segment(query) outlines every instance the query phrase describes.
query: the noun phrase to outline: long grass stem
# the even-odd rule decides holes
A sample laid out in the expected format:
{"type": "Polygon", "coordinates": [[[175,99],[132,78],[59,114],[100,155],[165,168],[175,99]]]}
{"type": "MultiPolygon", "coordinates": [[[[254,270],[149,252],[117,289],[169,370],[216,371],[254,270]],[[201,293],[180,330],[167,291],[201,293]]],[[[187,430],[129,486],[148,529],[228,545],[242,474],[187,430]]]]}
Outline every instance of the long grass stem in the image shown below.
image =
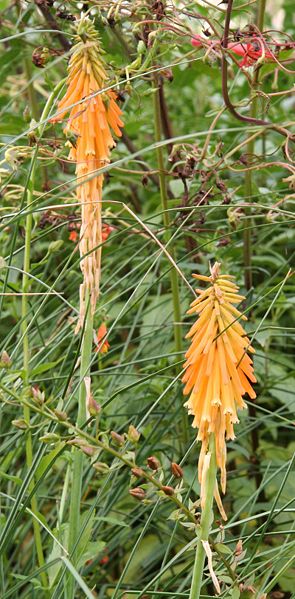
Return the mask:
{"type": "MultiPolygon", "coordinates": [[[[171,237],[170,224],[170,218],[168,208],[168,200],[167,187],[164,163],[163,151],[162,147],[158,144],[156,151],[159,175],[160,195],[163,214],[163,221],[165,229],[165,234],[164,238],[167,245],[171,237]]],[[[182,346],[181,310],[178,279],[176,270],[173,267],[170,271],[170,279],[172,295],[174,323],[174,339],[176,352],[182,352],[182,346]]],[[[154,82],[154,92],[153,96],[154,104],[154,115],[155,137],[156,142],[160,142],[162,138],[161,111],[160,98],[160,92],[157,78],[155,75],[154,82]]],[[[188,419],[185,411],[183,411],[183,438],[186,443],[187,441],[188,419]]],[[[171,243],[169,246],[169,252],[173,260],[176,261],[175,246],[171,243]]]]}
{"type": "MultiPolygon", "coordinates": [[[[30,379],[30,349],[28,329],[29,325],[29,298],[28,294],[30,287],[31,251],[31,246],[33,219],[33,213],[31,209],[33,202],[35,183],[36,168],[38,152],[38,144],[32,158],[26,193],[26,205],[27,213],[25,223],[25,244],[23,266],[21,314],[22,318],[21,329],[22,333],[24,381],[24,387],[28,392],[30,379]]],[[[23,415],[28,427],[25,446],[26,456],[26,464],[28,469],[32,468],[33,456],[33,448],[31,432],[29,428],[30,424],[30,407],[24,406],[23,415]]],[[[39,566],[42,568],[45,564],[40,525],[37,519],[33,517],[33,524],[36,550],[39,566]]],[[[60,82],[56,87],[49,98],[45,106],[41,118],[41,122],[47,119],[54,102],[55,98],[64,82],[60,82]]],[[[33,494],[31,501],[31,507],[33,514],[38,515],[38,508],[37,499],[33,494]]],[[[40,574],[43,586],[47,587],[47,575],[44,569],[40,574]]],[[[33,477],[29,487],[29,493],[34,488],[35,482],[33,477]]],[[[41,137],[44,130],[44,125],[37,130],[38,135],[41,137]]]]}

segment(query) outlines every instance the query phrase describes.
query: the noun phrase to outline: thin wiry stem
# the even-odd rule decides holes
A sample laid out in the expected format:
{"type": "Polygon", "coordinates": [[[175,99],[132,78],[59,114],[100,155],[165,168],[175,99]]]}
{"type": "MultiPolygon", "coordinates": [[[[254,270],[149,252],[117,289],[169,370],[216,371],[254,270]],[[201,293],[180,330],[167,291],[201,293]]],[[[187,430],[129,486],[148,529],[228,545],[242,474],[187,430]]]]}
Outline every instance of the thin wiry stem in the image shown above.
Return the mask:
{"type": "MultiPolygon", "coordinates": [[[[25,224],[25,243],[23,269],[22,288],[22,300],[21,309],[22,321],[21,328],[23,339],[23,352],[24,386],[28,391],[30,378],[30,350],[28,329],[29,327],[29,314],[30,310],[28,293],[30,288],[31,248],[31,242],[33,219],[32,207],[35,184],[36,163],[38,152],[38,146],[37,144],[32,160],[27,189],[27,199],[26,206],[27,212],[25,224]]],[[[41,531],[38,520],[34,517],[33,522],[37,556],[40,568],[45,564],[42,544],[41,531]]],[[[26,463],[28,469],[32,467],[33,459],[33,449],[31,432],[28,429],[26,437],[26,463]]],[[[60,88],[60,83],[52,93],[46,104],[40,120],[46,119],[49,114],[54,102],[56,96],[60,88]]],[[[37,497],[33,495],[31,501],[31,509],[34,514],[38,513],[37,497]]],[[[28,406],[24,406],[24,419],[29,427],[30,422],[30,410],[28,406]]],[[[40,575],[43,585],[47,587],[47,575],[44,569],[40,575]]],[[[32,478],[29,488],[29,492],[34,488],[35,482],[32,478]]],[[[44,128],[44,124],[38,131],[41,138],[44,128]]]]}
{"type": "MultiPolygon", "coordinates": [[[[244,232],[244,250],[245,284],[247,291],[251,289],[253,284],[252,271],[252,244],[251,227],[252,223],[251,214],[251,206],[247,206],[245,210],[247,218],[246,225],[244,232]]],[[[257,429],[255,427],[251,432],[252,454],[256,462],[254,470],[255,483],[257,490],[261,488],[262,479],[262,475],[260,471],[259,452],[259,438],[257,429]]],[[[245,172],[245,192],[247,197],[247,201],[251,203],[251,198],[253,194],[253,179],[252,170],[250,169],[245,172]]],[[[266,4],[266,0],[260,0],[258,8],[257,21],[257,27],[262,33],[266,4]]],[[[247,153],[250,159],[254,152],[254,138],[248,140],[247,149],[247,153]]],[[[257,96],[254,96],[251,106],[251,114],[254,119],[257,115],[257,96]]],[[[258,88],[259,82],[259,68],[257,68],[254,74],[253,86],[254,91],[258,88]]],[[[255,419],[256,417],[256,408],[252,403],[249,407],[249,417],[255,419]]],[[[266,501],[264,489],[261,489],[259,498],[262,502],[266,501]]]]}
{"type": "MultiPolygon", "coordinates": [[[[163,213],[163,218],[165,230],[165,242],[168,243],[171,237],[170,228],[170,217],[168,207],[168,197],[165,172],[164,164],[163,149],[159,144],[156,148],[157,159],[159,172],[160,194],[163,213]]],[[[182,335],[180,298],[179,293],[178,278],[176,270],[174,268],[170,270],[170,278],[172,294],[174,322],[174,334],[175,348],[176,352],[182,352],[182,335]]],[[[162,138],[161,113],[160,93],[157,76],[154,79],[154,95],[153,93],[154,109],[155,136],[156,142],[160,142],[162,138]]],[[[187,441],[188,422],[187,413],[183,411],[182,421],[183,431],[183,437],[185,444],[187,441]]],[[[174,245],[169,244],[169,252],[174,263],[176,259],[174,245]]]]}
{"type": "MultiPolygon", "coordinates": [[[[170,220],[168,208],[168,198],[163,154],[162,147],[157,146],[156,150],[159,173],[160,190],[160,194],[163,212],[163,217],[164,225],[166,230],[165,235],[165,241],[168,242],[170,238],[170,220]]],[[[173,301],[174,319],[174,330],[175,348],[178,353],[182,350],[182,335],[180,323],[181,321],[181,312],[177,274],[173,268],[171,271],[171,284],[173,301]]],[[[155,131],[155,137],[157,142],[161,142],[160,100],[157,80],[154,80],[154,109],[155,131]]],[[[175,262],[175,252],[173,246],[169,246],[170,254],[175,262]]]]}

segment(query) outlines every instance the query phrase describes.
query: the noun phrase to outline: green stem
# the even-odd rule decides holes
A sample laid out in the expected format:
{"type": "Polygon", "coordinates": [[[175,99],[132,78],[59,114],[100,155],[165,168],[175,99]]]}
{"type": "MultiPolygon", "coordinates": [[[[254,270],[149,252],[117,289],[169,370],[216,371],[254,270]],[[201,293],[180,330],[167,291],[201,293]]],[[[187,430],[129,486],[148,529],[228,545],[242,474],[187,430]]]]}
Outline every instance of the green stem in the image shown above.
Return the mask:
{"type": "MultiPolygon", "coordinates": [[[[170,218],[168,208],[168,199],[166,179],[164,163],[163,151],[162,147],[158,145],[156,151],[159,175],[160,196],[161,200],[163,215],[163,221],[165,229],[164,241],[167,245],[171,239],[170,222],[170,218]]],[[[170,271],[170,278],[172,295],[174,322],[174,334],[175,348],[176,352],[182,352],[182,338],[181,315],[181,311],[177,272],[174,267],[170,271]]],[[[162,138],[160,95],[157,77],[155,74],[153,85],[154,89],[153,98],[154,113],[155,135],[156,142],[160,142],[162,138]]],[[[188,438],[187,434],[188,428],[188,421],[187,414],[183,409],[183,436],[185,444],[188,438]]],[[[176,255],[173,243],[169,244],[169,252],[174,262],[176,261],[176,255]]]]}
{"type": "MultiPolygon", "coordinates": [[[[166,179],[162,147],[157,146],[156,150],[159,174],[160,194],[163,213],[163,219],[165,230],[165,242],[168,243],[171,237],[170,226],[170,220],[168,208],[168,196],[167,192],[166,179]]],[[[174,319],[174,328],[175,348],[177,352],[182,352],[182,335],[180,323],[181,321],[181,311],[179,294],[177,272],[173,267],[170,272],[171,283],[173,303],[174,319]]],[[[161,128],[160,105],[160,101],[157,81],[155,78],[154,87],[154,108],[155,130],[155,138],[157,142],[161,142],[161,128]]],[[[169,245],[169,251],[172,258],[175,262],[175,252],[173,244],[169,245]]]]}
{"type": "MultiPolygon", "coordinates": [[[[251,208],[247,207],[245,211],[246,216],[248,217],[246,222],[247,224],[244,231],[244,256],[245,278],[245,285],[247,290],[251,289],[253,284],[252,273],[252,260],[251,237],[251,208]]],[[[262,34],[266,4],[266,0],[259,0],[256,22],[257,27],[262,34]]],[[[252,169],[245,172],[245,193],[250,203],[253,192],[252,169]]],[[[257,97],[255,96],[252,101],[251,108],[251,118],[257,118],[257,97]]],[[[259,68],[257,68],[254,74],[253,81],[253,91],[256,92],[259,84],[259,68]]],[[[254,139],[250,139],[247,145],[247,152],[248,156],[252,156],[254,152],[254,139]]]]}
{"type": "MultiPolygon", "coordinates": [[[[31,210],[35,185],[35,178],[38,150],[38,146],[36,146],[31,165],[31,169],[28,182],[26,202],[27,214],[25,224],[25,242],[22,283],[22,293],[21,314],[22,318],[21,329],[23,340],[23,355],[24,385],[25,389],[29,390],[30,374],[30,351],[28,330],[29,322],[29,298],[28,294],[30,287],[31,245],[33,218],[33,213],[31,210]]],[[[33,522],[36,549],[39,566],[42,567],[45,563],[42,544],[41,529],[38,521],[34,517],[33,522]]],[[[26,464],[28,469],[31,468],[33,460],[33,452],[32,437],[29,428],[26,435],[25,452],[26,450],[26,464]]],[[[61,87],[60,82],[49,98],[45,106],[41,117],[41,121],[45,120],[48,116],[53,105],[55,98],[61,87]]],[[[33,495],[31,501],[31,509],[34,514],[38,515],[37,497],[33,495]]],[[[24,405],[24,419],[29,427],[30,423],[30,408],[24,405]]],[[[43,584],[46,588],[48,582],[46,572],[42,571],[40,575],[43,584]]],[[[32,478],[28,491],[31,492],[35,484],[34,478],[32,478]]],[[[36,131],[41,137],[44,130],[45,124],[36,131]]]]}
{"type": "Polygon", "coordinates": [[[210,463],[208,469],[205,483],[206,489],[206,496],[205,505],[202,511],[199,534],[198,539],[191,587],[189,599],[199,599],[202,582],[205,559],[205,553],[202,541],[208,541],[212,518],[212,513],[214,490],[216,482],[216,465],[215,442],[215,436],[211,433],[209,443],[209,450],[211,453],[210,463]]]}
{"type": "MultiPolygon", "coordinates": [[[[84,456],[83,452],[77,448],[73,448],[72,476],[69,521],[69,535],[68,546],[74,565],[77,554],[77,542],[80,531],[80,509],[82,490],[82,484],[84,456]]],[[[84,378],[90,375],[91,358],[93,341],[93,316],[88,299],[86,297],[87,312],[81,350],[80,379],[78,406],[78,411],[76,423],[76,427],[81,427],[85,422],[87,418],[86,402],[87,400],[84,378]]],[[[69,599],[74,597],[75,580],[71,575],[67,582],[67,598],[69,599]]]]}
{"type": "MultiPolygon", "coordinates": [[[[244,231],[244,252],[245,286],[248,291],[252,288],[253,284],[252,271],[252,253],[251,234],[252,228],[251,208],[250,206],[244,211],[247,217],[246,224],[244,231]]],[[[263,29],[266,4],[266,0],[259,0],[256,22],[257,27],[261,33],[263,29]]],[[[245,192],[247,200],[250,204],[253,191],[253,186],[252,169],[245,172],[245,192]]],[[[256,457],[259,447],[259,438],[257,429],[251,431],[252,455],[256,457]]],[[[254,474],[256,487],[259,490],[262,480],[262,475],[259,468],[259,460],[256,461],[254,474]]],[[[247,154],[250,156],[254,154],[255,138],[251,135],[247,145],[247,154]]],[[[257,96],[254,96],[251,106],[251,117],[256,118],[258,109],[257,96]]],[[[256,68],[253,79],[253,91],[255,93],[259,85],[259,75],[260,69],[256,68]]],[[[249,407],[249,416],[255,420],[256,415],[256,408],[252,403],[249,407]]],[[[260,501],[265,502],[265,494],[262,488],[259,497],[260,501]]]]}

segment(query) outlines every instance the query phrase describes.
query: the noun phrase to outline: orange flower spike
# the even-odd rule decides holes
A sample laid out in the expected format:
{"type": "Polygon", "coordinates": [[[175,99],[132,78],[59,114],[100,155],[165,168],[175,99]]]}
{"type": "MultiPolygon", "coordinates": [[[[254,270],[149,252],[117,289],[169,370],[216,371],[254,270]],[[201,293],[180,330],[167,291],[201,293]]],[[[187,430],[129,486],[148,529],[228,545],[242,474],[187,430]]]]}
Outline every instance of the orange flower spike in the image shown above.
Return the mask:
{"type": "Polygon", "coordinates": [[[211,432],[215,435],[216,458],[217,466],[221,471],[221,487],[225,493],[226,477],[225,465],[226,459],[226,439],[235,439],[233,425],[238,422],[237,409],[247,407],[242,397],[247,393],[253,399],[257,396],[250,383],[256,383],[252,360],[247,352],[254,352],[243,328],[238,320],[248,320],[233,304],[237,304],[245,297],[238,295],[238,288],[231,276],[220,274],[220,264],[216,262],[211,271],[211,276],[192,275],[196,278],[209,284],[209,288],[203,290],[197,289],[199,297],[193,301],[188,313],[199,315],[186,337],[191,339],[191,344],[186,354],[185,371],[182,381],[186,383],[183,394],[191,394],[185,405],[194,417],[192,426],[199,428],[198,439],[203,442],[199,463],[199,480],[202,484],[202,471],[211,432]]]}
{"type": "Polygon", "coordinates": [[[89,293],[92,313],[94,312],[99,294],[102,244],[104,240],[101,219],[103,174],[94,175],[96,171],[109,163],[111,151],[115,144],[111,131],[120,137],[123,124],[120,117],[122,113],[116,102],[116,94],[113,90],[103,91],[107,84],[108,77],[105,64],[102,57],[103,51],[96,31],[91,21],[87,18],[82,18],[77,25],[76,43],[72,49],[68,70],[67,89],[64,96],[58,105],[57,115],[53,118],[52,122],[64,120],[68,116],[64,131],[71,139],[67,143],[70,147],[69,158],[76,163],[77,189],[77,196],[82,208],[82,222],[79,247],[82,259],[80,263],[83,276],[83,282],[80,288],[80,314],[76,332],[82,325],[85,314],[86,293],[89,293]]]}

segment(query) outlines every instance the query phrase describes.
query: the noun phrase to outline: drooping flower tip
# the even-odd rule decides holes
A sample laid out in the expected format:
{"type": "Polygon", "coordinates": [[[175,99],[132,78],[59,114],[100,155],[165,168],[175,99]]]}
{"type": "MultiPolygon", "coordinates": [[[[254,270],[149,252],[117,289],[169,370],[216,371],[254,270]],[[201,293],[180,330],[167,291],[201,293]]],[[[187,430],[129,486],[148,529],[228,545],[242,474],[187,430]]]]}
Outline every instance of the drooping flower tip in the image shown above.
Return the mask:
{"type": "Polygon", "coordinates": [[[197,319],[185,337],[191,339],[191,345],[186,353],[185,372],[182,380],[185,384],[184,394],[189,394],[189,398],[185,405],[194,417],[192,425],[198,429],[198,439],[202,441],[202,448],[199,463],[199,479],[201,483],[203,463],[207,450],[210,433],[215,434],[216,456],[217,464],[221,471],[221,485],[224,493],[226,484],[226,448],[225,439],[235,439],[233,424],[238,423],[237,409],[247,407],[242,397],[247,393],[253,399],[257,396],[251,385],[257,381],[254,375],[252,360],[248,354],[255,352],[239,320],[248,320],[235,306],[245,298],[238,294],[238,288],[231,276],[220,274],[220,264],[216,263],[211,269],[211,276],[195,275],[196,278],[209,284],[206,289],[196,289],[198,296],[192,303],[188,313],[197,315],[197,319]]]}

